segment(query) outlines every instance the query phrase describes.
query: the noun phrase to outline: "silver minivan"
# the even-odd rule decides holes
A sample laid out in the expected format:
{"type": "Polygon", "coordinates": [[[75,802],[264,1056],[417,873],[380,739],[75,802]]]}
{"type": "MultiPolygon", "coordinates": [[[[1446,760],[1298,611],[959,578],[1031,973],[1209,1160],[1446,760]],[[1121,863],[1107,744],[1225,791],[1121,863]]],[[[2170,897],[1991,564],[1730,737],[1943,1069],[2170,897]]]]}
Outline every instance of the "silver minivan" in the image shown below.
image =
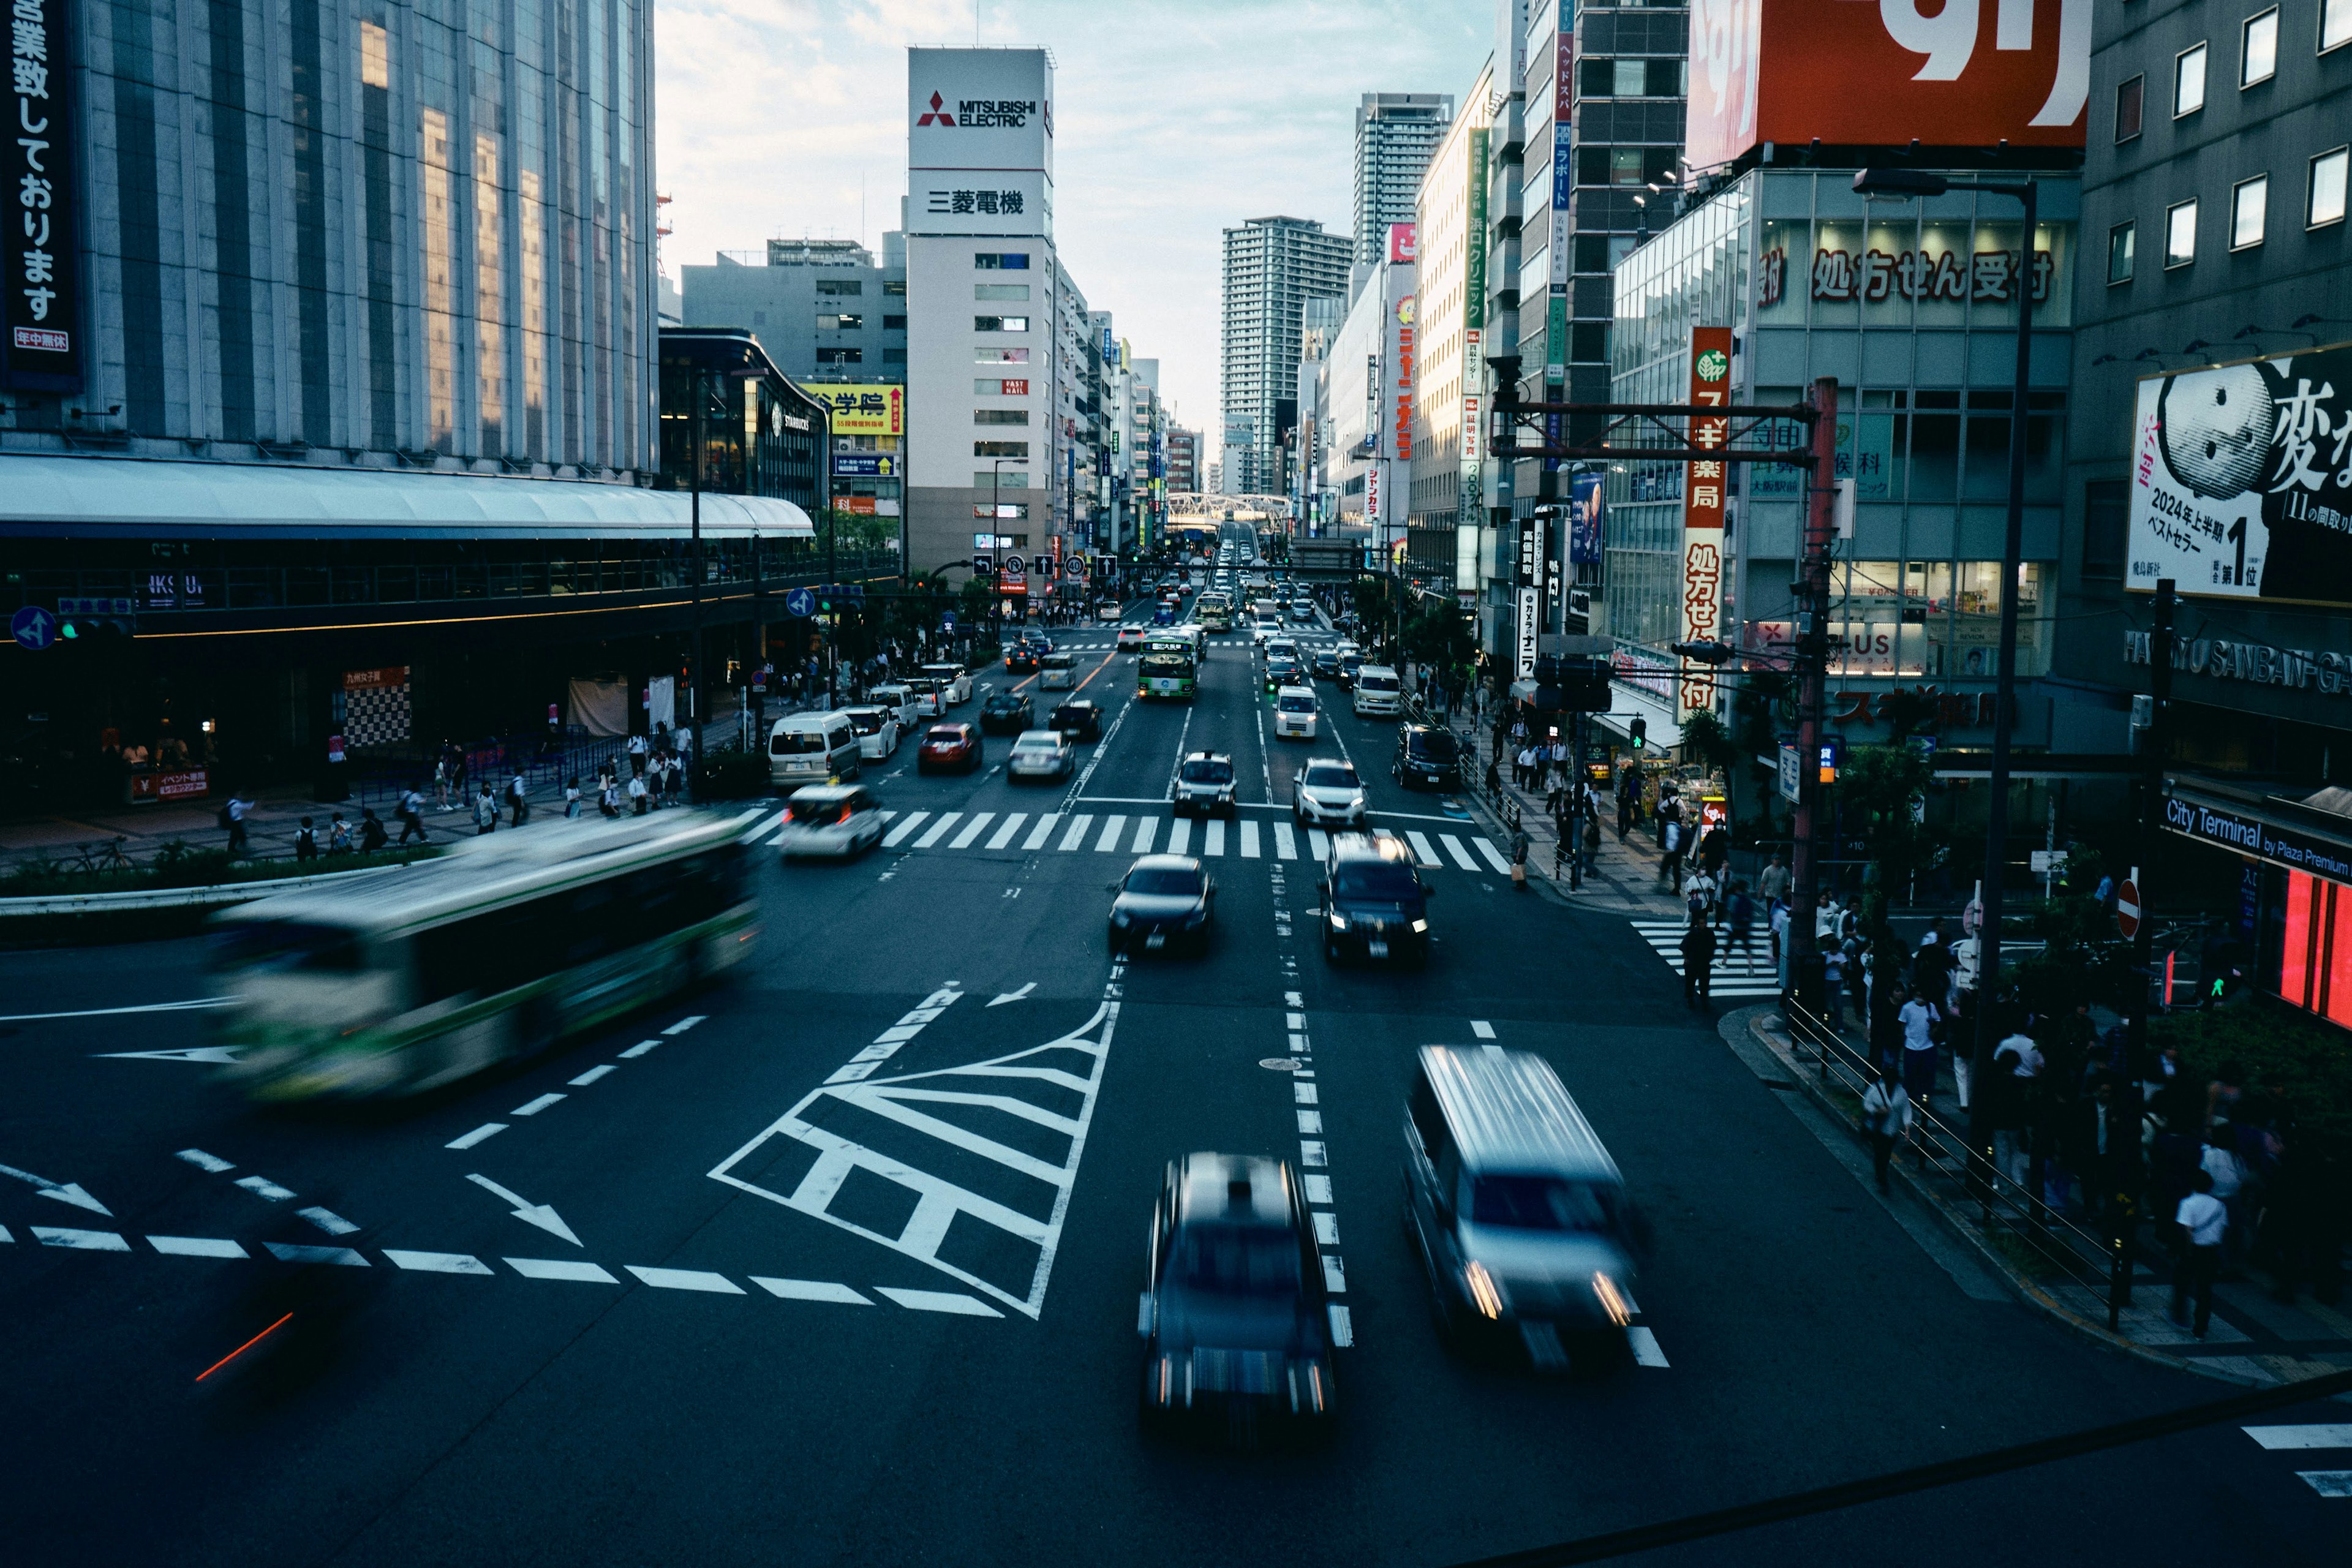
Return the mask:
{"type": "Polygon", "coordinates": [[[845,710],[794,714],[774,721],[768,747],[772,786],[787,791],[811,783],[831,783],[859,776],[862,749],[853,721],[845,710]]]}
{"type": "Polygon", "coordinates": [[[1074,689],[1076,685],[1075,662],[1072,654],[1058,651],[1044,654],[1039,660],[1039,687],[1041,690],[1057,689],[1066,690],[1074,689]]]}
{"type": "Polygon", "coordinates": [[[1546,1371],[1622,1364],[1633,1352],[1636,1310],[1633,1290],[1640,1220],[1627,1197],[1623,1177],[1549,1064],[1538,1056],[1493,1047],[1428,1047],[1420,1049],[1403,1124],[1408,1226],[1427,1270],[1442,1331],[1458,1345],[1504,1351],[1546,1371]]]}

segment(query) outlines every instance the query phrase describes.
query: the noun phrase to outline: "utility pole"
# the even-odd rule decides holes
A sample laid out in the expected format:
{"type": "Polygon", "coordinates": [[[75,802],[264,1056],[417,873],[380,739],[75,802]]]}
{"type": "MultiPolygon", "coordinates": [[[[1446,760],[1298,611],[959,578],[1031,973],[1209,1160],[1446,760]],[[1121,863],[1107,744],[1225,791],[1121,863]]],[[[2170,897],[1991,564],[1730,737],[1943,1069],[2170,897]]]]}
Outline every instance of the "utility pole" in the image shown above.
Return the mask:
{"type": "Polygon", "coordinates": [[[1811,1005],[1818,1005],[1820,959],[1815,945],[1814,917],[1821,879],[1816,843],[1816,813],[1822,803],[1819,760],[1824,718],[1831,549],[1835,525],[1835,458],[1838,384],[1832,376],[1815,381],[1811,402],[1816,415],[1811,433],[1813,464],[1809,481],[1801,577],[1796,585],[1800,621],[1794,658],[1798,680],[1800,773],[1791,855],[1793,905],[1787,936],[1791,993],[1811,1005]]]}
{"type": "MultiPolygon", "coordinates": [[[[705,574],[700,513],[700,501],[705,448],[706,372],[698,367],[691,373],[693,450],[690,471],[691,573],[692,576],[690,668],[687,697],[690,711],[691,755],[696,765],[703,759],[703,706],[701,699],[704,654],[702,598],[705,574]]],[[[689,789],[693,771],[688,767],[689,789]]]]}
{"type": "MultiPolygon", "coordinates": [[[[2152,710],[2143,743],[2140,809],[2140,863],[2136,871],[2140,912],[2133,949],[2133,973],[2143,977],[2149,975],[2153,955],[2153,922],[2148,914],[2151,903],[2146,879],[2155,863],[2161,833],[2166,721],[2172,680],[2176,584],[2172,578],[2158,580],[2153,604],[2148,648],[2152,710]]],[[[2144,1061],[2152,984],[2144,984],[2130,1013],[2127,1037],[2130,1062],[2144,1061]]]]}

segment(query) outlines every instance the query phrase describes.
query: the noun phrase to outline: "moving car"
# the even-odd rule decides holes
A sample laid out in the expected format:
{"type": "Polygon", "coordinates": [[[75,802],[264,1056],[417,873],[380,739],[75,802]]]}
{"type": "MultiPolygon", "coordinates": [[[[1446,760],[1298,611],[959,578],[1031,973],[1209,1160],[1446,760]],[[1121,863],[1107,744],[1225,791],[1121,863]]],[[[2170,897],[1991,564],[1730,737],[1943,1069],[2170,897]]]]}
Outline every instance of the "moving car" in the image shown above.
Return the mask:
{"type": "Polygon", "coordinates": [[[1187,943],[1197,954],[1206,951],[1215,893],[1213,879],[1207,876],[1199,859],[1179,855],[1147,855],[1137,859],[1121,881],[1112,886],[1116,896],[1108,916],[1108,949],[1113,953],[1139,949],[1156,952],[1174,942],[1187,943]]]}
{"type": "Polygon", "coordinates": [[[1297,776],[1294,788],[1294,816],[1300,827],[1361,827],[1365,821],[1366,794],[1353,765],[1341,758],[1312,758],[1297,776]]]}
{"type": "Polygon", "coordinates": [[[1038,687],[1042,690],[1066,690],[1075,689],[1076,681],[1073,655],[1064,652],[1047,652],[1040,657],[1038,687]]]}
{"type": "Polygon", "coordinates": [[[1038,667],[1040,650],[1037,646],[1024,637],[1007,647],[1003,664],[1008,672],[1018,673],[1034,672],[1038,667]]]}
{"type": "Polygon", "coordinates": [[[887,761],[893,754],[901,736],[902,728],[896,707],[866,705],[844,709],[858,739],[861,760],[887,761]]]}
{"type": "Polygon", "coordinates": [[[1270,658],[1265,661],[1265,684],[1267,690],[1277,691],[1285,687],[1301,685],[1307,678],[1296,658],[1278,656],[1270,658]]]}
{"type": "Polygon", "coordinates": [[[1115,647],[1118,652],[1140,652],[1144,645],[1146,633],[1140,626],[1122,626],[1117,635],[1115,647]]]}
{"type": "Polygon", "coordinates": [[[887,709],[896,719],[901,734],[912,728],[918,717],[916,693],[908,684],[892,682],[868,688],[868,703],[887,709]]]}
{"type": "Polygon", "coordinates": [[[1337,653],[1328,648],[1318,652],[1313,657],[1311,667],[1313,675],[1319,679],[1337,680],[1339,671],[1339,664],[1337,653]]]}
{"type": "Polygon", "coordinates": [[[1280,658],[1297,660],[1301,658],[1300,649],[1296,639],[1286,636],[1269,637],[1261,647],[1267,659],[1280,658]]]}
{"type": "Polygon", "coordinates": [[[941,683],[943,703],[950,708],[970,700],[972,694],[971,676],[960,665],[948,662],[926,664],[920,667],[920,674],[941,683]]]}
{"type": "Polygon", "coordinates": [[[1202,751],[1190,753],[1180,763],[1171,803],[1173,815],[1202,815],[1221,814],[1230,817],[1237,816],[1234,771],[1229,756],[1202,751]]]}
{"type": "Polygon", "coordinates": [[[1316,617],[1312,602],[1302,596],[1292,600],[1287,608],[1288,616],[1294,623],[1312,625],[1316,617]]]}
{"type": "Polygon", "coordinates": [[[1456,738],[1447,730],[1425,724],[1401,725],[1392,764],[1392,775],[1400,785],[1409,789],[1457,790],[1463,787],[1461,747],[1456,738]]]}
{"type": "Polygon", "coordinates": [[[1529,1052],[1426,1046],[1420,1050],[1404,1116],[1408,1224],[1429,1277],[1441,1331],[1457,1342],[1509,1350],[1546,1371],[1586,1362],[1608,1368],[1628,1360],[1636,1253],[1643,1226],[1617,1167],[1549,1063],[1529,1052]]]}
{"type": "Polygon", "coordinates": [[[769,745],[771,786],[781,788],[813,782],[828,783],[858,774],[862,754],[858,738],[848,714],[838,710],[792,715],[776,721],[772,726],[769,745]]]}
{"type": "Polygon", "coordinates": [[[1268,1158],[1193,1153],[1168,1165],[1150,1226],[1146,1285],[1139,1305],[1138,1330],[1145,1343],[1139,1420],[1147,1430],[1193,1427],[1237,1446],[1252,1447],[1261,1436],[1291,1431],[1312,1438],[1328,1435],[1334,1410],[1329,1304],[1318,1249],[1297,1179],[1287,1164],[1268,1158]]]}
{"type": "Polygon", "coordinates": [[[1425,963],[1428,951],[1427,900],[1435,891],[1419,879],[1412,851],[1400,837],[1386,831],[1334,834],[1318,889],[1326,959],[1335,963],[1346,952],[1378,960],[1398,957],[1425,963]]]}
{"type": "Polygon", "coordinates": [[[1111,598],[1105,598],[1098,602],[1096,611],[1097,622],[1116,622],[1121,618],[1121,607],[1118,600],[1111,598]]]}
{"type": "Polygon", "coordinates": [[[972,724],[959,722],[933,724],[926,731],[918,752],[918,770],[920,774],[954,769],[969,773],[980,768],[983,755],[983,740],[972,724]]]}
{"type": "Polygon", "coordinates": [[[1101,739],[1101,710],[1093,701],[1083,699],[1064,702],[1056,706],[1051,717],[1051,727],[1074,741],[1094,742],[1101,739]]]}
{"type": "Polygon", "coordinates": [[[1295,684],[1285,684],[1277,689],[1276,699],[1276,717],[1275,734],[1277,739],[1294,738],[1311,741],[1318,737],[1318,708],[1315,694],[1311,688],[1295,684]]]}
{"type": "Polygon", "coordinates": [[[914,719],[942,717],[946,710],[946,688],[940,680],[918,675],[906,681],[914,707],[914,719]]]}
{"type": "Polygon", "coordinates": [[[787,802],[775,843],[782,856],[824,855],[847,857],[878,844],[885,832],[884,816],[874,795],[861,785],[809,785],[795,791],[787,802]]]}
{"type": "Polygon", "coordinates": [[[1352,690],[1353,684],[1364,662],[1360,650],[1353,643],[1342,642],[1337,651],[1339,668],[1336,681],[1343,690],[1352,690]]]}
{"type": "Polygon", "coordinates": [[[1351,687],[1353,710],[1360,716],[1393,716],[1402,710],[1402,679],[1393,668],[1376,665],[1363,665],[1355,672],[1351,687]]]}
{"type": "Polygon", "coordinates": [[[982,733],[1017,733],[1034,728],[1034,701],[1026,693],[1008,692],[992,693],[982,704],[979,721],[982,733]]]}
{"type": "Polygon", "coordinates": [[[1067,776],[1074,770],[1075,755],[1070,741],[1056,729],[1034,729],[1025,731],[1015,739],[1006,764],[1007,780],[1044,778],[1057,779],[1067,776]]]}

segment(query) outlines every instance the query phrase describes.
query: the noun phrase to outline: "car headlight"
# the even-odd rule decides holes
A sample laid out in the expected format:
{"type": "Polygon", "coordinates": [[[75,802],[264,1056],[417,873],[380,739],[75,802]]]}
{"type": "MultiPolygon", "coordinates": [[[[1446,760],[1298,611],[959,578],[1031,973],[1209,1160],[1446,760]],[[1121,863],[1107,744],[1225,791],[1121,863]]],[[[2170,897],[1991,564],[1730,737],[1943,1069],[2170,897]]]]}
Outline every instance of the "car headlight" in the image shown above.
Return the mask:
{"type": "Polygon", "coordinates": [[[1425,933],[1428,928],[1428,921],[1424,919],[1416,919],[1412,923],[1412,930],[1417,933],[1425,933]]]}
{"type": "Polygon", "coordinates": [[[1482,1264],[1473,1260],[1465,1266],[1465,1280],[1474,1303],[1481,1313],[1489,1319],[1499,1320],[1506,1302],[1500,1288],[1482,1264]]]}
{"type": "Polygon", "coordinates": [[[1329,913],[1329,919],[1332,929],[1336,931],[1343,931],[1347,929],[1348,922],[1346,917],[1336,910],[1329,913]]]}
{"type": "Polygon", "coordinates": [[[1592,1280],[1593,1289],[1603,1309],[1613,1322],[1620,1327],[1627,1326],[1632,1319],[1630,1307],[1616,1282],[1606,1272],[1596,1272],[1592,1280]]]}

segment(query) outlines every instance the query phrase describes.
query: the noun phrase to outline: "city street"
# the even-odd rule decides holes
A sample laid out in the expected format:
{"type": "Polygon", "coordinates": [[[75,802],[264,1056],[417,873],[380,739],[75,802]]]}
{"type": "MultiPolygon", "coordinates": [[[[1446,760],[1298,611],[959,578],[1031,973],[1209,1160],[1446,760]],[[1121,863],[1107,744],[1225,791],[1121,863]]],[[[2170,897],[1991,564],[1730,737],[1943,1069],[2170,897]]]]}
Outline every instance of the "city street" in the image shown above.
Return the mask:
{"type": "MultiPolygon", "coordinates": [[[[1628,921],[1510,889],[1483,827],[1388,780],[1389,726],[1326,710],[1324,741],[1275,742],[1245,633],[1213,639],[1196,704],[1135,702],[1133,656],[1087,650],[1080,693],[1104,705],[1105,735],[1062,785],[1008,784],[997,739],[977,776],[917,778],[911,742],[873,784],[898,841],[849,864],[758,862],[759,949],[735,976],[535,1062],[415,1103],[355,1111],[254,1109],[211,1078],[201,942],[13,955],[0,1096],[0,1305],[18,1339],[5,1446],[13,1561],[48,1563],[1454,1562],[1773,1496],[2221,1397],[2230,1388],[2095,1349],[2017,1303],[1979,1265],[1885,1204],[1709,1019],[1685,1011],[1674,973],[1628,921]],[[1553,1063],[1623,1168],[1657,1235],[1638,1289],[1640,1363],[1601,1378],[1546,1378],[1450,1359],[1433,1334],[1422,1270],[1400,1225],[1401,1108],[1412,1051],[1427,1043],[1537,1051],[1553,1063]],[[1328,1266],[1354,1343],[1338,1355],[1338,1437],[1322,1452],[1230,1453],[1142,1441],[1134,1415],[1147,1221],[1164,1162],[1195,1149],[1276,1155],[1329,1177],[1328,1266]],[[1432,847],[1435,949],[1425,971],[1332,967],[1317,949],[1313,847],[1286,809],[1305,757],[1345,752],[1364,770],[1375,820],[1432,847]],[[1229,752],[1242,784],[1236,822],[1187,826],[1219,889],[1208,955],[1114,961],[1104,950],[1108,887],[1142,846],[1171,847],[1166,793],[1180,752],[1229,752]],[[308,1359],[196,1380],[255,1331],[269,1243],[348,1249],[349,1320],[308,1359]]],[[[1680,1550],[1675,1562],[2112,1563],[2340,1562],[2342,1521],[2284,1453],[2229,1426],[1680,1550]]],[[[2326,1405],[2279,1413],[2280,1424],[2344,1418],[2326,1405]]]]}

